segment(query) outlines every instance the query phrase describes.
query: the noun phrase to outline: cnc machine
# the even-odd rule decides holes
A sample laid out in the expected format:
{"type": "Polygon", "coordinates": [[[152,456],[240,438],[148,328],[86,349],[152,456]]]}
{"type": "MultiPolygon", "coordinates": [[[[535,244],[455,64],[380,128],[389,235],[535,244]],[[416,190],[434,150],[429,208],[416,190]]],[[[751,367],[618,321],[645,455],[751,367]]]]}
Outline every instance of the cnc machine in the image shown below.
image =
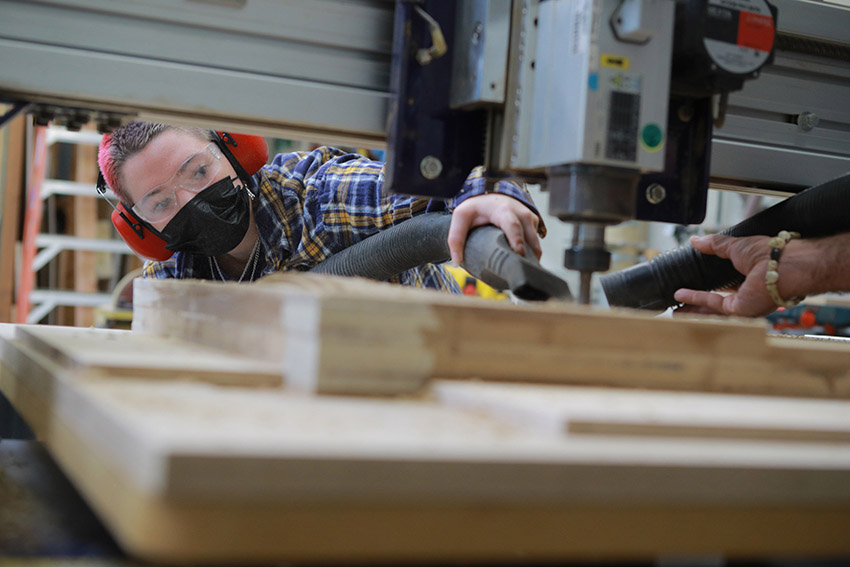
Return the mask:
{"type": "Polygon", "coordinates": [[[608,269],[604,227],[632,218],[688,224],[702,222],[709,179],[728,189],[790,193],[850,171],[850,118],[843,101],[850,100],[849,9],[837,2],[801,0],[636,0],[412,2],[247,2],[243,0],[144,3],[73,0],[61,2],[2,2],[0,98],[34,115],[40,124],[51,120],[74,127],[93,119],[104,130],[131,119],[174,121],[290,137],[388,148],[387,188],[395,192],[450,197],[473,166],[483,164],[494,179],[511,176],[542,183],[550,192],[550,214],[576,225],[564,265],[582,272],[580,299],[587,301],[591,273],[608,269]]]}

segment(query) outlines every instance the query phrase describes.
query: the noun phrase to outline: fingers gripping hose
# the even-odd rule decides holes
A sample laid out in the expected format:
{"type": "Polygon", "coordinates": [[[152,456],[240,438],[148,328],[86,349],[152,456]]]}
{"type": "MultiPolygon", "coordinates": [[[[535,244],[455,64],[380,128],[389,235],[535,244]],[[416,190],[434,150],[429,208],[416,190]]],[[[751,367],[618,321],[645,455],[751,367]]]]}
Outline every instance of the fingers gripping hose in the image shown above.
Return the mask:
{"type": "MultiPolygon", "coordinates": [[[[432,213],[415,217],[374,235],[330,257],[313,268],[314,272],[346,276],[358,276],[383,281],[399,273],[424,264],[442,262],[450,258],[447,240],[451,219],[450,214],[432,213]]],[[[475,277],[499,290],[510,290],[520,298],[531,300],[544,300],[549,298],[570,299],[570,292],[567,283],[541,267],[535,257],[523,257],[511,250],[502,231],[494,226],[486,226],[473,229],[468,236],[464,251],[463,267],[475,277]]]]}
{"type": "MultiPolygon", "coordinates": [[[[726,288],[741,283],[744,278],[728,260],[701,253],[687,245],[661,255],[650,261],[603,276],[600,281],[610,305],[655,310],[663,310],[678,303],[672,298],[677,289],[684,288],[708,291],[726,288]]],[[[732,236],[774,235],[783,230],[799,232],[804,238],[817,238],[850,231],[850,173],[821,184],[811,187],[745,220],[721,233],[732,236]]]]}

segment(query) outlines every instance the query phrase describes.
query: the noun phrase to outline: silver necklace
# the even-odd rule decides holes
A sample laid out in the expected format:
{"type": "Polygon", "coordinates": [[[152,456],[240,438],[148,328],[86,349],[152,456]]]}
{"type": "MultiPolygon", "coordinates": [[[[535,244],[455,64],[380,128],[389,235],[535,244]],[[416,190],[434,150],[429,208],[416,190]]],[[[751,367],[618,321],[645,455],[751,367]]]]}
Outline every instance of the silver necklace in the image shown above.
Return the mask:
{"type": "MultiPolygon", "coordinates": [[[[247,273],[249,265],[252,265],[251,274],[248,281],[253,281],[254,279],[260,253],[260,239],[258,237],[252,252],[252,256],[246,264],[237,282],[237,283],[241,283],[244,279],[247,273]]],[[[221,281],[227,281],[215,257],[213,256],[208,256],[212,276],[215,280],[216,271],[221,281]]]]}

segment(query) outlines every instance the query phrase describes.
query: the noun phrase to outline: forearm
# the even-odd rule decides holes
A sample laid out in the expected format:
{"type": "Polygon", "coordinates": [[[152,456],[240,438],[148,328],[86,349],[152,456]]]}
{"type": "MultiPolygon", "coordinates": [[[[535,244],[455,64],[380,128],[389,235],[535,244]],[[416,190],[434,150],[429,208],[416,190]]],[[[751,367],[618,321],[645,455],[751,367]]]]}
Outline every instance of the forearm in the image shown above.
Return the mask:
{"type": "Polygon", "coordinates": [[[845,233],[825,238],[792,240],[787,246],[780,259],[778,271],[780,275],[779,290],[782,297],[791,297],[836,292],[850,292],[850,259],[847,254],[850,249],[850,233],[845,233]]]}

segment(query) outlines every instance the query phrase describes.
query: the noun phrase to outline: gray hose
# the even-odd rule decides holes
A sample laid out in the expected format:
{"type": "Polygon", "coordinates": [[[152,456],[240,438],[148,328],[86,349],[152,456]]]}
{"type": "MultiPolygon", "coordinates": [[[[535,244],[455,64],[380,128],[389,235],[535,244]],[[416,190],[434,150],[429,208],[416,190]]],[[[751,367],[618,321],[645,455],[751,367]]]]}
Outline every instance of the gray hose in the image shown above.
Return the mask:
{"type": "MultiPolygon", "coordinates": [[[[450,259],[450,253],[447,241],[452,215],[445,213],[430,213],[417,216],[376,234],[332,256],[314,267],[313,272],[345,276],[357,276],[382,281],[402,272],[427,263],[438,263],[450,259]]],[[[521,256],[511,250],[502,231],[494,226],[484,226],[471,230],[464,248],[463,267],[473,276],[499,290],[510,290],[520,298],[531,300],[544,300],[549,298],[570,299],[570,292],[567,283],[541,267],[533,255],[521,256]]]]}
{"type": "Polygon", "coordinates": [[[446,261],[450,256],[447,240],[451,215],[443,213],[430,213],[412,218],[374,235],[333,255],[314,267],[311,271],[321,273],[345,276],[358,276],[381,281],[407,270],[426,263],[446,261]]]}
{"type": "MultiPolygon", "coordinates": [[[[610,305],[662,311],[678,303],[672,297],[677,289],[685,288],[709,291],[731,287],[742,283],[745,277],[735,269],[731,261],[698,252],[690,244],[662,254],[650,261],[602,276],[600,281],[610,305]]],[[[845,174],[792,196],[722,232],[729,236],[776,235],[780,230],[797,231],[805,238],[823,237],[850,231],[850,174],[845,174]]]]}

